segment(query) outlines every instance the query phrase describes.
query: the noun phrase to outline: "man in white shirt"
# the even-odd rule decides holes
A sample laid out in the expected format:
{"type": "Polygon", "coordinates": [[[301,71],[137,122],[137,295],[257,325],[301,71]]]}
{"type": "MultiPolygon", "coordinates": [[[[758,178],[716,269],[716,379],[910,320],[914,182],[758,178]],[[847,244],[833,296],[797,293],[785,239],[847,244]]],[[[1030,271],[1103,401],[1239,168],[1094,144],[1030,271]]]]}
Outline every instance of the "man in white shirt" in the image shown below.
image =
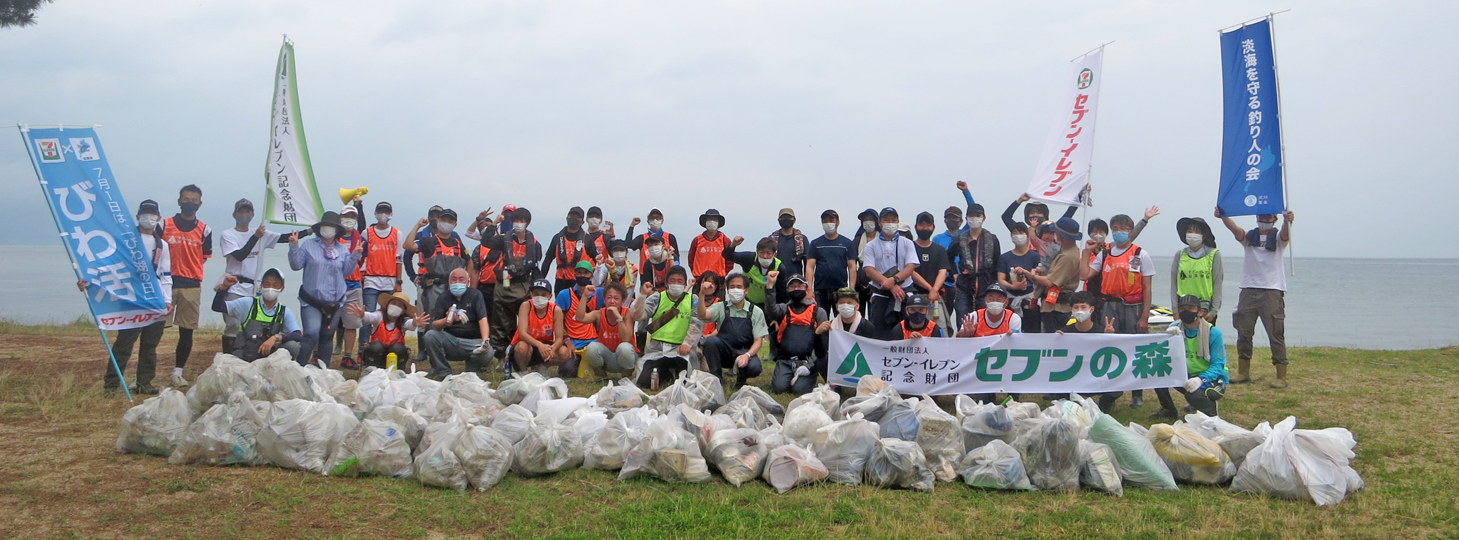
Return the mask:
{"type": "MultiPolygon", "coordinates": [[[[287,241],[283,234],[268,231],[265,224],[261,223],[257,228],[250,228],[250,223],[254,215],[254,206],[247,198],[236,201],[234,211],[235,227],[221,232],[219,245],[225,256],[225,274],[235,276],[239,282],[226,289],[225,301],[254,297],[257,293],[256,284],[262,274],[261,253],[287,241]]],[[[241,322],[233,317],[231,313],[225,312],[222,342],[222,351],[232,351],[241,322]]],[[[306,229],[300,232],[301,237],[313,232],[306,229]]]]}
{"type": "Polygon", "coordinates": [[[898,330],[902,317],[901,313],[902,302],[908,295],[907,290],[913,286],[911,275],[919,264],[915,245],[912,240],[899,234],[899,216],[894,208],[886,207],[878,215],[880,226],[877,237],[866,244],[863,257],[863,273],[870,281],[871,292],[867,314],[867,321],[880,339],[900,339],[898,330]]]}
{"type": "Polygon", "coordinates": [[[1233,321],[1238,334],[1238,373],[1230,378],[1232,383],[1250,383],[1250,363],[1253,353],[1253,340],[1256,321],[1260,319],[1270,341],[1271,357],[1278,379],[1269,385],[1274,388],[1286,388],[1288,360],[1286,352],[1284,331],[1285,313],[1284,295],[1287,287],[1284,263],[1282,256],[1290,239],[1290,226],[1294,220],[1294,212],[1286,210],[1280,232],[1276,230],[1277,214],[1257,215],[1258,228],[1245,231],[1217,207],[1215,213],[1243,246],[1245,253],[1239,299],[1233,321]]]}

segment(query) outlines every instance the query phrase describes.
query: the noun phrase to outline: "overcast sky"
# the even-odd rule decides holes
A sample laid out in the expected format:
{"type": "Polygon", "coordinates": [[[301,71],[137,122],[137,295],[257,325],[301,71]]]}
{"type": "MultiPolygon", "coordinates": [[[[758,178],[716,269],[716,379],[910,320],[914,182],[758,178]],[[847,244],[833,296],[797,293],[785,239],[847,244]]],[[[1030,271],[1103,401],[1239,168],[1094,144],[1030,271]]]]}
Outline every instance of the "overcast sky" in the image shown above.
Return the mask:
{"type": "MultiPolygon", "coordinates": [[[[569,206],[601,205],[620,229],[655,205],[665,208],[668,230],[686,237],[699,232],[695,217],[711,206],[728,215],[727,233],[756,239],[774,229],[777,208],[794,207],[807,234],[818,235],[818,212],[835,207],[851,232],[855,213],[867,207],[896,206],[904,218],[962,203],[953,182],[966,179],[994,217],[1028,185],[1070,59],[1107,41],[1094,162],[1092,219],[1159,205],[1163,212],[1139,243],[1162,254],[1177,250],[1176,217],[1212,214],[1219,172],[1221,99],[1218,29],[1284,8],[1276,23],[1291,206],[1298,214],[1298,256],[1459,256],[1459,218],[1450,209],[1459,192],[1446,149],[1459,116],[1455,103],[1458,2],[1428,2],[1386,7],[1343,1],[1109,2],[920,2],[776,1],[618,2],[148,1],[145,9],[124,1],[60,0],[40,10],[38,27],[0,30],[0,123],[95,124],[130,205],[154,197],[171,213],[179,186],[196,182],[206,191],[201,216],[216,227],[230,227],[232,202],[243,196],[262,201],[273,71],[283,33],[296,43],[300,102],[320,192],[336,210],[338,187],[370,186],[368,201],[391,200],[400,226],[438,202],[466,214],[510,202],[533,209],[539,235],[555,232],[569,206]]],[[[6,243],[55,243],[54,231],[18,136],[0,142],[0,210],[8,219],[6,243]]]]}

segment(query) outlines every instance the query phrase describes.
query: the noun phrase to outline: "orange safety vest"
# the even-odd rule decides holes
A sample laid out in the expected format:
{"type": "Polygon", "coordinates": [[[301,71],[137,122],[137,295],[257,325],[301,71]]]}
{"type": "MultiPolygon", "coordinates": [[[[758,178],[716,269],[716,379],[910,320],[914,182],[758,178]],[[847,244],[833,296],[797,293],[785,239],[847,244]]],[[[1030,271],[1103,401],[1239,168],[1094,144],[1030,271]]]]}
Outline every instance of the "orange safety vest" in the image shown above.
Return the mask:
{"type": "MultiPolygon", "coordinates": [[[[564,315],[565,329],[568,338],[578,340],[589,340],[598,339],[598,333],[593,324],[578,322],[575,317],[565,316],[564,315]]],[[[579,302],[585,300],[576,295],[575,287],[567,289],[571,301],[568,312],[576,314],[579,302]]],[[[590,294],[586,300],[591,304],[596,298],[596,294],[590,294]]]]}
{"type": "Polygon", "coordinates": [[[936,328],[935,322],[929,320],[926,327],[920,330],[913,331],[908,329],[904,320],[901,324],[903,339],[912,339],[913,332],[917,332],[922,334],[926,337],[930,337],[932,333],[936,328]]]}
{"type": "MultiPolygon", "coordinates": [[[[606,347],[611,351],[616,351],[617,347],[623,342],[620,335],[618,325],[608,324],[608,320],[604,313],[600,313],[597,330],[598,332],[597,341],[606,347]]],[[[626,320],[623,308],[617,308],[619,315],[619,324],[621,324],[626,320]]],[[[613,308],[604,307],[602,311],[613,308]]]]}
{"type": "Polygon", "coordinates": [[[375,277],[400,277],[398,258],[400,246],[398,229],[390,227],[388,234],[381,238],[374,226],[368,228],[365,238],[366,248],[364,264],[364,275],[375,277]]]}
{"type": "Polygon", "coordinates": [[[384,321],[382,317],[382,322],[376,326],[370,337],[370,341],[380,343],[386,347],[400,343],[404,343],[404,335],[402,327],[398,322],[393,329],[387,329],[384,321]]]}
{"type": "Polygon", "coordinates": [[[1011,334],[1011,329],[1009,323],[1012,316],[1009,310],[1005,309],[1003,313],[1003,318],[998,326],[989,326],[986,312],[986,308],[976,310],[976,323],[973,337],[980,337],[1011,334]]]}
{"type": "MultiPolygon", "coordinates": [[[[553,334],[555,323],[555,314],[561,310],[555,303],[549,302],[547,313],[544,317],[539,317],[535,308],[529,306],[527,315],[526,328],[528,334],[540,342],[550,344],[553,340],[553,334]]],[[[512,342],[513,346],[520,341],[520,334],[514,332],[512,342]]]]}
{"type": "Polygon", "coordinates": [[[171,255],[172,273],[175,276],[201,281],[203,277],[203,264],[209,256],[203,253],[203,243],[206,239],[205,233],[207,226],[201,220],[197,220],[196,226],[190,231],[184,232],[177,228],[174,217],[170,217],[163,220],[162,240],[168,243],[171,255]]]}
{"type": "MultiPolygon", "coordinates": [[[[714,333],[718,326],[714,323],[705,323],[702,330],[704,335],[710,335],[714,333]]],[[[722,301],[717,297],[711,297],[708,304],[704,307],[707,309],[722,301]]]]}
{"type": "Polygon", "coordinates": [[[729,264],[725,259],[723,253],[730,245],[730,241],[724,233],[720,232],[714,240],[706,238],[703,233],[695,237],[691,243],[688,263],[693,271],[693,277],[697,278],[707,271],[713,271],[723,278],[727,274],[729,264]]]}
{"type": "MultiPolygon", "coordinates": [[[[646,241],[653,233],[643,233],[640,237],[641,242],[640,257],[640,267],[643,267],[647,264],[649,257],[646,241]]],[[[661,235],[663,241],[662,245],[666,253],[671,246],[672,235],[664,230],[661,235]]],[[[666,256],[666,260],[671,260],[674,258],[666,256]]]]}
{"type": "Polygon", "coordinates": [[[498,283],[499,277],[499,270],[502,264],[502,258],[498,257],[495,262],[488,263],[487,260],[493,250],[483,245],[478,251],[478,256],[477,265],[479,273],[479,283],[484,284],[494,284],[498,283]]]}
{"type": "Polygon", "coordinates": [[[1103,265],[1100,272],[1102,283],[1102,293],[1111,299],[1120,299],[1126,303],[1139,303],[1143,301],[1143,275],[1140,267],[1139,256],[1142,248],[1133,244],[1122,254],[1114,257],[1111,251],[1104,252],[1103,265]]]}
{"type": "Polygon", "coordinates": [[[608,241],[612,239],[606,235],[603,230],[596,233],[588,232],[584,229],[586,237],[592,237],[592,243],[596,250],[596,253],[602,255],[609,256],[608,241]]]}
{"type": "MultiPolygon", "coordinates": [[[[346,281],[354,282],[358,283],[361,279],[362,276],[361,271],[362,265],[358,260],[352,272],[345,277],[346,281]]],[[[351,234],[349,238],[338,238],[337,242],[346,247],[347,250],[352,250],[354,242],[356,237],[355,234],[358,231],[351,231],[351,234]]]]}
{"type": "Polygon", "coordinates": [[[568,239],[565,234],[560,237],[561,241],[556,254],[556,278],[563,280],[575,280],[575,265],[578,261],[586,259],[587,256],[584,245],[582,253],[578,251],[579,245],[584,241],[573,241],[568,239]]]}
{"type": "Polygon", "coordinates": [[[787,327],[792,325],[803,326],[815,326],[815,304],[809,304],[802,312],[797,313],[787,305],[786,315],[783,317],[778,331],[777,340],[783,340],[787,327]]]}

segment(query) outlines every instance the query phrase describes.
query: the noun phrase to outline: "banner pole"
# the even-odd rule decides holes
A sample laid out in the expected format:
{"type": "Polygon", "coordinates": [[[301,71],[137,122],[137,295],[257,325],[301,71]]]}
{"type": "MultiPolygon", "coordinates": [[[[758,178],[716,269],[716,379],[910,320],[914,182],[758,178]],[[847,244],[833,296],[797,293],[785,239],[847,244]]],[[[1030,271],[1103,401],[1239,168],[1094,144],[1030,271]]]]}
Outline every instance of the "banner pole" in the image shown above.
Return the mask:
{"type": "MultiPolygon", "coordinates": [[[[74,274],[79,280],[84,278],[79,274],[79,266],[76,261],[70,242],[66,241],[68,234],[62,229],[62,225],[51,201],[50,193],[46,191],[48,183],[41,174],[39,164],[34,155],[31,142],[27,136],[28,127],[22,124],[16,124],[30,159],[40,187],[61,238],[74,274]]],[[[119,382],[128,401],[135,402],[128,386],[125,382],[124,374],[115,357],[109,340],[102,326],[88,295],[83,295],[86,299],[86,304],[106,349],[112,368],[116,371],[119,382]]]]}
{"type": "MultiPolygon", "coordinates": [[[[1278,105],[1278,118],[1279,122],[1283,120],[1282,113],[1285,109],[1282,105],[1280,85],[1280,71],[1277,56],[1274,23],[1274,16],[1278,13],[1269,13],[1267,19],[1271,35],[1271,42],[1274,80],[1278,105]]],[[[1278,138],[1282,148],[1282,182],[1284,202],[1284,210],[1290,209],[1289,186],[1290,181],[1287,148],[1285,144],[1286,127],[1284,122],[1278,138]]],[[[1295,276],[1295,259],[1294,250],[1290,239],[1291,231],[1291,224],[1286,224],[1289,236],[1287,246],[1289,261],[1288,268],[1291,276],[1295,276]]]]}

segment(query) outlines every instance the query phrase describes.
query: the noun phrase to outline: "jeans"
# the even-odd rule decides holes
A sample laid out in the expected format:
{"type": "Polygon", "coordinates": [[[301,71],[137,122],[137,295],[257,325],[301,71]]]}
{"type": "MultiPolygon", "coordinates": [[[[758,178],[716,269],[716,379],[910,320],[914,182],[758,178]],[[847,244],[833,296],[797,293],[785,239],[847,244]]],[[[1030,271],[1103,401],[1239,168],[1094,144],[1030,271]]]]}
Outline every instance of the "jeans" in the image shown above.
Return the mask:
{"type": "MultiPolygon", "coordinates": [[[[362,289],[362,304],[365,311],[370,312],[375,312],[378,308],[378,297],[382,294],[390,294],[394,291],[381,291],[366,287],[362,289]]],[[[358,351],[364,351],[374,330],[373,325],[366,324],[362,324],[359,330],[358,343],[358,351]]]]}
{"type": "MultiPolygon", "coordinates": [[[[1095,322],[1102,327],[1105,318],[1114,318],[1115,333],[1122,334],[1139,334],[1137,326],[1138,322],[1148,317],[1148,313],[1144,309],[1143,304],[1128,304],[1122,301],[1117,300],[1113,301],[1105,301],[1100,308],[1102,318],[1095,322]]],[[[1130,392],[1132,398],[1138,397],[1143,399],[1143,390],[1134,390],[1130,392]]],[[[1109,403],[1113,403],[1115,398],[1111,398],[1109,403]]],[[[1118,398],[1118,392],[1114,396],[1118,398]]]]}
{"type": "Polygon", "coordinates": [[[492,350],[489,344],[479,353],[472,352],[484,344],[480,338],[463,338],[455,336],[443,330],[430,330],[426,334],[421,346],[432,365],[430,375],[448,375],[452,372],[448,361],[457,360],[465,360],[464,372],[475,372],[487,368],[486,362],[491,356],[492,350]]]}
{"type": "Polygon", "coordinates": [[[590,366],[607,372],[624,373],[630,373],[635,369],[637,361],[637,354],[632,344],[628,343],[620,343],[615,350],[610,350],[607,346],[595,341],[585,347],[584,355],[590,366]]]}
{"type": "Polygon", "coordinates": [[[1284,291],[1267,289],[1243,288],[1240,293],[1238,304],[1233,320],[1238,336],[1238,359],[1248,361],[1252,358],[1255,324],[1259,318],[1269,338],[1272,363],[1276,365],[1288,365],[1284,334],[1285,318],[1284,291]]]}
{"type": "MultiPolygon", "coordinates": [[[[156,371],[156,350],[164,331],[166,321],[158,321],[145,327],[119,331],[112,345],[112,354],[115,358],[119,369],[124,373],[131,357],[133,347],[140,337],[136,375],[137,387],[150,387],[156,371]]],[[[104,388],[117,388],[121,383],[116,370],[108,364],[104,376],[104,388]]]]}
{"type": "Polygon", "coordinates": [[[299,352],[294,359],[301,365],[307,365],[312,355],[326,365],[331,357],[333,350],[333,336],[338,326],[341,310],[337,309],[327,317],[318,309],[301,300],[299,313],[303,336],[299,348],[299,352]]]}

